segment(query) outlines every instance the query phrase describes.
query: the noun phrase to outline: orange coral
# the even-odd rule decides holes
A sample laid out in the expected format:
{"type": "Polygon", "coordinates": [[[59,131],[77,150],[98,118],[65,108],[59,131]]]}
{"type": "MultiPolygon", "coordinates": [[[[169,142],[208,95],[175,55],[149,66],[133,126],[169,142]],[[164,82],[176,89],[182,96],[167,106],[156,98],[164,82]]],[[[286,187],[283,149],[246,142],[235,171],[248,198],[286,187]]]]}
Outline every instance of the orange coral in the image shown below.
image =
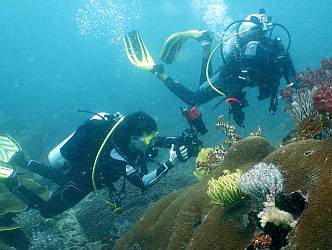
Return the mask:
{"type": "Polygon", "coordinates": [[[256,249],[266,249],[270,247],[272,243],[272,238],[268,235],[263,232],[258,232],[260,233],[257,233],[251,243],[255,250],[256,249]]]}

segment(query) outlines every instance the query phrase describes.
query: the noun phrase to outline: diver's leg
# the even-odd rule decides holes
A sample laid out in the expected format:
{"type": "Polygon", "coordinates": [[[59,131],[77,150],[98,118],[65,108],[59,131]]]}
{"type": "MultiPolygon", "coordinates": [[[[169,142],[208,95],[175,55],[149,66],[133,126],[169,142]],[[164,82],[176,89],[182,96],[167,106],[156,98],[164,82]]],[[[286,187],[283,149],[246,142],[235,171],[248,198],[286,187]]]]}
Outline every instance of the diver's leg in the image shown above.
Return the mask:
{"type": "Polygon", "coordinates": [[[81,191],[74,182],[68,182],[67,184],[59,187],[52,195],[48,201],[45,201],[40,197],[36,194],[25,187],[21,185],[12,190],[14,194],[31,208],[38,209],[43,217],[47,218],[55,216],[68,209],[72,207],[82,200],[89,192],[85,191],[81,191]]]}
{"type": "Polygon", "coordinates": [[[65,178],[66,174],[65,169],[64,171],[53,168],[47,165],[46,165],[34,160],[28,160],[26,164],[26,169],[27,169],[42,176],[43,177],[52,180],[56,183],[58,184],[62,184],[65,178]]]}
{"type": "Polygon", "coordinates": [[[245,114],[243,110],[244,107],[248,106],[248,103],[246,99],[245,98],[246,92],[241,91],[241,92],[232,93],[230,96],[240,101],[240,103],[234,102],[231,104],[231,108],[230,113],[234,114],[233,115],[233,118],[237,125],[241,127],[244,127],[245,114]]]}
{"type": "MultiPolygon", "coordinates": [[[[207,81],[206,75],[206,71],[208,60],[210,55],[212,39],[211,37],[211,33],[207,31],[208,32],[205,32],[199,40],[200,43],[203,51],[203,55],[202,59],[201,70],[199,85],[200,86],[205,82],[207,81]]],[[[208,73],[211,77],[212,71],[212,66],[210,63],[208,70],[208,73]]]]}
{"type": "Polygon", "coordinates": [[[195,97],[194,99],[195,94],[194,92],[188,89],[181,84],[177,81],[173,80],[172,78],[165,74],[156,72],[155,75],[155,76],[161,80],[170,91],[185,103],[188,105],[194,105],[195,103],[195,97]]]}
{"type": "Polygon", "coordinates": [[[280,80],[278,79],[266,79],[268,80],[261,83],[260,82],[259,89],[259,93],[258,100],[263,100],[270,97],[270,99],[269,112],[273,114],[276,112],[278,103],[278,97],[277,99],[279,84],[280,86],[280,80]]]}

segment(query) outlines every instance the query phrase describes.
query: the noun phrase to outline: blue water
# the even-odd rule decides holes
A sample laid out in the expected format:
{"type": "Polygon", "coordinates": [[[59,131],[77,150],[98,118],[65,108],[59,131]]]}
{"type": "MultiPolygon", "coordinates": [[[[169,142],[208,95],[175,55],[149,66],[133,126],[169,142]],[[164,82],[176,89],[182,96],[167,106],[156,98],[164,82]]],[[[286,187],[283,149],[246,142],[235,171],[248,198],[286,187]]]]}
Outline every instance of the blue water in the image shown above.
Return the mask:
{"type": "MultiPolygon", "coordinates": [[[[177,0],[116,1],[96,0],[69,1],[59,0],[8,0],[0,2],[0,79],[1,89],[0,130],[20,138],[33,156],[40,157],[39,153],[45,153],[89,116],[77,112],[77,109],[128,113],[138,110],[144,110],[157,119],[162,135],[178,135],[186,124],[178,109],[184,104],[175,97],[156,79],[149,73],[138,70],[127,61],[121,41],[122,35],[134,28],[140,31],[156,61],[160,49],[165,39],[174,32],[190,29],[203,29],[210,28],[212,24],[222,25],[229,20],[242,19],[261,8],[265,8],[268,14],[273,15],[273,20],[286,26],[292,35],[291,52],[297,71],[305,69],[307,65],[318,66],[321,58],[331,56],[332,38],[330,0],[315,1],[309,0],[250,1],[212,0],[201,1],[177,0]],[[213,5],[225,8],[225,14],[216,18],[207,15],[213,5]]],[[[241,133],[245,134],[261,126],[266,136],[274,145],[278,144],[289,128],[293,126],[289,114],[283,112],[281,101],[277,114],[272,117],[268,112],[268,102],[256,102],[257,90],[248,90],[250,106],[246,108],[246,128],[241,133]]],[[[192,89],[196,88],[199,77],[201,50],[196,41],[190,41],[184,46],[179,58],[174,64],[166,66],[166,72],[192,89]]],[[[202,112],[210,133],[202,138],[209,146],[222,139],[222,134],[213,128],[219,113],[227,116],[227,105],[223,104],[215,112],[210,109],[219,100],[216,99],[201,107],[202,112]]],[[[215,69],[218,62],[218,58],[214,63],[215,69]]]]}

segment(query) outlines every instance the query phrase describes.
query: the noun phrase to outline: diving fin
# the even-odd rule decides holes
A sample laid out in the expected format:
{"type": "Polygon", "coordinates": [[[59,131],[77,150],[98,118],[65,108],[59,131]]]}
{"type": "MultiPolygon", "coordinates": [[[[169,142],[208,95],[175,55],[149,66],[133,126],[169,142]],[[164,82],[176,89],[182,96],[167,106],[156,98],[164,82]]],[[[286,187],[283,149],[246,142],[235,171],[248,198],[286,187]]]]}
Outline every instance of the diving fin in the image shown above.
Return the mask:
{"type": "Polygon", "coordinates": [[[198,40],[205,39],[205,37],[211,41],[210,34],[207,30],[189,30],[187,31],[174,33],[167,38],[160,52],[159,56],[162,61],[168,64],[172,63],[176,60],[180,50],[183,44],[190,38],[192,38],[198,40]]]}
{"type": "Polygon", "coordinates": [[[156,64],[153,59],[146,46],[139,33],[140,32],[134,31],[130,31],[132,32],[127,33],[124,38],[124,43],[127,56],[130,62],[134,65],[142,69],[147,70],[152,70],[153,68],[156,64]]]}
{"type": "Polygon", "coordinates": [[[2,180],[5,180],[9,178],[15,174],[15,173],[14,169],[2,166],[0,166],[0,184],[2,180]]]}
{"type": "Polygon", "coordinates": [[[14,155],[18,152],[22,150],[21,146],[12,138],[8,135],[0,135],[0,162],[4,163],[8,163],[14,155]]]}

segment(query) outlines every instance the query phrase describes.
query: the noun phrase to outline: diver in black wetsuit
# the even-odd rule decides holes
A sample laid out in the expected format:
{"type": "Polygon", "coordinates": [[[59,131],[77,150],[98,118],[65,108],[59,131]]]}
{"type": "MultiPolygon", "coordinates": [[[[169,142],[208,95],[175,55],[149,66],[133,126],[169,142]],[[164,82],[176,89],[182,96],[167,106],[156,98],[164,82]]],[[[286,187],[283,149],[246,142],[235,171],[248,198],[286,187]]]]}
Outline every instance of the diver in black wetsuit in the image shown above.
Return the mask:
{"type": "MultiPolygon", "coordinates": [[[[253,14],[249,16],[244,20],[239,22],[233,22],[239,24],[236,36],[224,43],[222,47],[222,54],[224,63],[215,74],[211,77],[211,81],[215,87],[225,94],[227,98],[231,97],[240,101],[232,103],[230,111],[233,115],[233,118],[238,125],[244,127],[245,114],[242,109],[249,105],[245,97],[246,93],[242,90],[247,87],[258,87],[259,91],[258,101],[270,98],[269,112],[274,114],[277,108],[278,101],[277,97],[280,80],[283,76],[290,85],[296,87],[296,74],[292,60],[288,52],[288,48],[285,49],[279,37],[273,39],[266,34],[272,29],[271,17],[266,15],[264,10],[260,10],[259,14],[253,14]]],[[[210,53],[211,39],[208,32],[198,40],[199,40],[203,49],[203,58],[199,85],[197,91],[191,91],[175,80],[163,73],[163,67],[156,67],[152,72],[160,79],[164,82],[165,86],[184,102],[189,105],[199,105],[205,103],[219,95],[207,82],[205,71],[210,53]]],[[[209,75],[212,75],[212,70],[209,66],[209,75]]]]}
{"type": "Polygon", "coordinates": [[[158,137],[156,121],[144,112],[135,112],[123,118],[122,122],[115,128],[113,133],[107,141],[105,139],[120,117],[118,114],[98,113],[88,120],[54,149],[50,152],[49,157],[50,167],[34,160],[26,161],[21,152],[11,159],[10,164],[23,167],[55,182],[59,187],[52,194],[49,200],[45,201],[37,195],[16,181],[13,176],[11,181],[7,180],[8,188],[30,207],[38,209],[43,217],[52,217],[75,205],[95,189],[108,187],[112,196],[113,210],[118,210],[120,198],[125,194],[125,179],[143,191],[154,184],[166,174],[179,160],[186,161],[192,154],[186,147],[181,145],[180,141],[189,141],[179,137],[158,137]],[[154,147],[170,148],[169,160],[162,164],[152,172],[148,172],[146,165],[148,161],[152,160],[152,156],[154,147]],[[102,149],[95,171],[95,176],[93,176],[93,168],[97,153],[101,148],[103,141],[107,142],[102,149]],[[122,190],[116,190],[113,183],[122,177],[124,177],[122,190]]]}

